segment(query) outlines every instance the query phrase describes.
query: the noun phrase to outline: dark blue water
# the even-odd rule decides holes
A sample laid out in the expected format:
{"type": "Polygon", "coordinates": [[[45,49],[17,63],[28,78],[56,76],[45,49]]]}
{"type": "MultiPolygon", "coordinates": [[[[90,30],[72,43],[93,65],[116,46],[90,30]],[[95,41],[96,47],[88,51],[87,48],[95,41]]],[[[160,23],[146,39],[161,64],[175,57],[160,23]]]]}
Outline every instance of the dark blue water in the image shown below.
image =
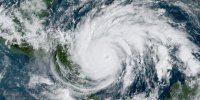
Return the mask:
{"type": "Polygon", "coordinates": [[[29,68],[26,67],[26,66],[31,60],[28,56],[24,55],[15,54],[8,49],[4,44],[0,43],[0,72],[5,74],[3,76],[3,77],[0,81],[0,100],[4,100],[6,98],[4,97],[12,99],[14,96],[16,100],[17,99],[29,99],[29,100],[34,98],[28,93],[26,85],[29,81],[28,72],[29,68]]]}

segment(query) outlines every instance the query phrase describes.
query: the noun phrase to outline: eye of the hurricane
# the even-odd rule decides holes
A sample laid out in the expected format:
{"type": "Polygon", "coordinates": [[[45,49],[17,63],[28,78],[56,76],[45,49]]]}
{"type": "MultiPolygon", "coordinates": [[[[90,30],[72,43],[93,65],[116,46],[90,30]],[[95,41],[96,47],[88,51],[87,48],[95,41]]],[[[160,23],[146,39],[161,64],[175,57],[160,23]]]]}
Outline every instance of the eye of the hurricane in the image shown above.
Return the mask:
{"type": "Polygon", "coordinates": [[[117,52],[112,44],[108,43],[104,41],[96,40],[98,41],[94,41],[88,45],[88,47],[83,54],[81,58],[82,62],[82,70],[90,77],[96,80],[99,79],[105,79],[109,77],[114,77],[120,68],[121,64],[120,63],[120,59],[117,53],[117,52]]]}

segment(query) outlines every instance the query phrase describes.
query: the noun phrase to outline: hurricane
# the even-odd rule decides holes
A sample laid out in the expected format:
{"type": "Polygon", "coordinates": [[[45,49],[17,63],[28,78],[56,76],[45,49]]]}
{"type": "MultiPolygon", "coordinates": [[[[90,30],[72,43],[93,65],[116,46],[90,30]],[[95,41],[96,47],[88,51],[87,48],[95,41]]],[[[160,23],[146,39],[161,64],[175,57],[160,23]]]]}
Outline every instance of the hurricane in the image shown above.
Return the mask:
{"type": "Polygon", "coordinates": [[[25,100],[29,99],[34,100],[46,99],[47,100],[111,100],[191,100],[198,100],[200,88],[199,89],[200,61],[200,3],[198,0],[0,0],[0,94],[0,99],[5,100],[14,100],[16,99],[25,100]]]}

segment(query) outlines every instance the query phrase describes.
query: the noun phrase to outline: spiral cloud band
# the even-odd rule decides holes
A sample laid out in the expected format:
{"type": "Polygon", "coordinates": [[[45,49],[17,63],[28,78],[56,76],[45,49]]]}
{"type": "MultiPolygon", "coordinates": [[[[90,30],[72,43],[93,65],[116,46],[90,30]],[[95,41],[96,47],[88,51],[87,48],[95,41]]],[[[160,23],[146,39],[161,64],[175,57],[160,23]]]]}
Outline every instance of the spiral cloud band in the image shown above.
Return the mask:
{"type": "MultiPolygon", "coordinates": [[[[117,3],[115,4],[104,8],[99,12],[97,14],[95,10],[88,14],[84,21],[82,21],[76,30],[69,33],[74,35],[68,40],[73,42],[71,42],[70,53],[72,56],[72,61],[80,65],[80,69],[82,70],[82,73],[98,83],[92,88],[93,92],[96,92],[120,81],[123,85],[123,91],[126,91],[134,81],[134,79],[140,74],[136,71],[144,71],[147,61],[146,57],[149,57],[151,63],[153,63],[156,71],[157,77],[160,82],[164,79],[167,81],[170,77],[170,71],[175,64],[180,64],[179,69],[181,70],[185,69],[184,71],[189,77],[198,74],[198,69],[200,68],[200,64],[196,58],[192,54],[192,52],[197,51],[199,48],[189,40],[187,35],[184,30],[172,27],[169,23],[171,19],[164,17],[165,9],[158,9],[157,11],[150,9],[148,3],[143,5],[138,4],[128,5],[120,5],[117,3]],[[178,51],[172,52],[176,47],[179,47],[178,51]],[[178,60],[177,62],[173,57],[174,55],[178,60]]],[[[92,90],[88,88],[90,92],[92,90]]]]}
{"type": "MultiPolygon", "coordinates": [[[[38,11],[47,9],[42,2],[42,0],[38,1],[26,1],[22,2],[20,7],[10,11],[0,6],[0,18],[5,20],[0,20],[0,28],[2,28],[0,36],[5,40],[8,45],[13,44],[22,45],[26,43],[36,51],[35,57],[41,59],[43,58],[37,56],[38,51],[43,50],[47,57],[44,59],[50,62],[49,66],[51,67],[50,72],[54,81],[50,79],[41,78],[37,75],[33,75],[34,77],[29,81],[34,81],[38,79],[43,79],[43,83],[53,84],[57,86],[57,81],[61,87],[68,90],[57,89],[59,93],[64,91],[68,97],[72,96],[78,98],[85,97],[92,94],[96,94],[104,98],[100,93],[104,93],[106,94],[105,98],[112,96],[121,96],[117,99],[128,99],[124,96],[136,97],[139,95],[146,95],[143,97],[154,97],[151,99],[157,99],[161,89],[165,86],[169,85],[173,69],[175,69],[182,73],[187,77],[192,78],[199,75],[200,63],[199,59],[193,54],[199,51],[199,47],[191,39],[183,23],[174,25],[174,20],[168,16],[166,16],[166,9],[153,7],[157,2],[153,0],[143,0],[135,1],[129,4],[123,3],[124,0],[114,1],[110,4],[105,5],[97,2],[96,7],[92,8],[84,15],[80,15],[80,20],[74,18],[72,22],[75,25],[69,30],[58,28],[54,26],[54,21],[48,23],[49,27],[45,27],[44,24],[46,19],[40,19],[36,14],[41,12],[38,11]],[[29,15],[32,18],[27,18],[19,14],[23,11],[34,13],[29,15]],[[17,25],[13,20],[16,16],[23,25],[17,25]],[[21,26],[25,29],[17,30],[15,28],[21,26]],[[38,6],[32,6],[32,4],[36,5],[38,6]],[[33,7],[30,10],[29,7],[33,7]],[[20,31],[25,31],[24,33],[20,31]]],[[[80,4],[67,9],[64,13],[59,15],[63,21],[67,14],[71,17],[70,14],[77,8],[84,13],[84,7],[80,7],[90,1],[80,0],[80,4]]],[[[176,3],[176,5],[183,9],[189,9],[182,3],[176,3]]],[[[38,82],[30,82],[29,86],[38,82]]]]}

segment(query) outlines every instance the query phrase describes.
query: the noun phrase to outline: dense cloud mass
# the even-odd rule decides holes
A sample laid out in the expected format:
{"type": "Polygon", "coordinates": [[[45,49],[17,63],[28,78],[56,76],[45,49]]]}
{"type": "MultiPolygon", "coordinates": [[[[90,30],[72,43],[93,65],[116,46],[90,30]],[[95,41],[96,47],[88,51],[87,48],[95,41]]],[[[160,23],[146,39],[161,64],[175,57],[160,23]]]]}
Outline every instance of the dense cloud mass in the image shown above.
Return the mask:
{"type": "Polygon", "coordinates": [[[104,0],[100,1],[90,0],[52,0],[36,0],[8,1],[4,0],[0,2],[0,39],[1,43],[0,48],[0,61],[2,61],[0,73],[0,92],[1,98],[10,99],[16,98],[33,99],[67,100],[74,99],[131,99],[135,100],[142,99],[153,100],[162,99],[197,99],[200,94],[198,93],[199,89],[200,52],[200,16],[199,1],[188,1],[184,0],[180,1],[172,0],[167,1],[153,0],[104,0]],[[14,76],[18,81],[9,82],[8,78],[12,79],[14,76]],[[7,87],[3,85],[10,83],[7,87]]]}

